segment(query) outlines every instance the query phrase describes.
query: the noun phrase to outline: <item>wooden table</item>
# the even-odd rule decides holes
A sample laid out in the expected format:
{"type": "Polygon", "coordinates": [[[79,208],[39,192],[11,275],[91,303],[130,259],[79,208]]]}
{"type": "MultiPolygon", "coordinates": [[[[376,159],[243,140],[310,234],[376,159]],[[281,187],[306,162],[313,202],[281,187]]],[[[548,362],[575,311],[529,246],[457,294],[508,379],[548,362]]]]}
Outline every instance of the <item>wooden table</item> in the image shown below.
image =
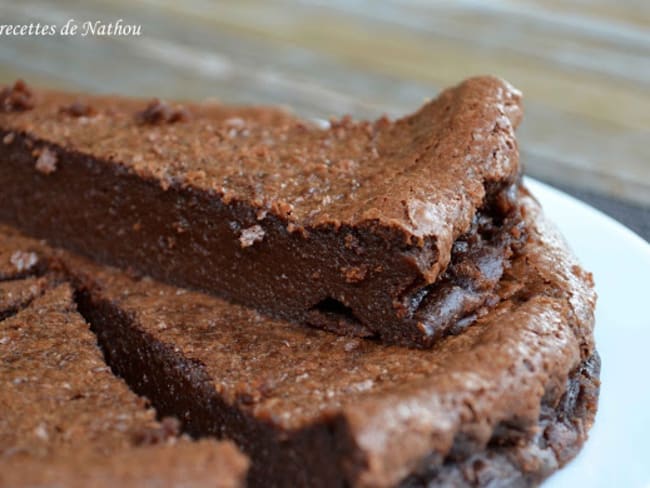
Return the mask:
{"type": "Polygon", "coordinates": [[[306,117],[327,117],[348,112],[358,117],[374,117],[384,113],[396,116],[413,110],[444,87],[473,74],[490,73],[502,76],[524,91],[527,117],[519,133],[523,160],[530,175],[592,195],[603,195],[626,201],[631,211],[642,210],[637,219],[647,219],[650,206],[650,1],[566,0],[459,1],[393,0],[384,1],[304,0],[299,2],[252,0],[221,2],[205,0],[99,0],[94,2],[31,0],[0,2],[1,24],[37,22],[64,25],[69,19],[111,22],[121,18],[125,24],[141,24],[142,36],[96,36],[0,37],[0,82],[22,76],[34,83],[101,92],[118,92],[135,95],[189,98],[216,97],[230,103],[268,103],[289,105],[306,117]]]}

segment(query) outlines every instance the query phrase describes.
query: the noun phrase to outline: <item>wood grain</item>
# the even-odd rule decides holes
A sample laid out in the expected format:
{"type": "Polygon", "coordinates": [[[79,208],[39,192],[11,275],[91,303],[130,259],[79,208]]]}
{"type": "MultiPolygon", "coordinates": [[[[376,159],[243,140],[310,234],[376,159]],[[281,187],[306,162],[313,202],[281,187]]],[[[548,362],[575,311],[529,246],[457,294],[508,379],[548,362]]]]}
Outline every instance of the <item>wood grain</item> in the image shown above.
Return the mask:
{"type": "Polygon", "coordinates": [[[116,21],[142,24],[142,37],[0,38],[0,82],[20,76],[40,84],[102,92],[120,92],[134,95],[188,98],[216,97],[230,103],[287,104],[306,117],[326,117],[347,112],[359,117],[374,117],[386,112],[394,117],[412,110],[446,86],[473,74],[491,73],[506,78],[525,92],[526,118],[519,135],[528,174],[650,206],[650,1],[634,0],[624,2],[569,0],[428,1],[424,0],[330,0],[276,1],[250,0],[222,2],[203,0],[98,0],[93,2],[31,0],[0,3],[1,23],[47,22],[62,25],[67,19],[116,21]]]}

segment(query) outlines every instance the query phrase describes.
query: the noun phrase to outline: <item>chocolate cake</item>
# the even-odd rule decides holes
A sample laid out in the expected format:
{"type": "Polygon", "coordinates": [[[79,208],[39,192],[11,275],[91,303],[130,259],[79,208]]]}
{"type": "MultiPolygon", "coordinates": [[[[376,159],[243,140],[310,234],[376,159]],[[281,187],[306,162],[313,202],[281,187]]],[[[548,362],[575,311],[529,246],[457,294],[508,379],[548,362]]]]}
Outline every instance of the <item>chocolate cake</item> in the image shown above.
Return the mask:
{"type": "MultiPolygon", "coordinates": [[[[158,422],[145,400],[132,393],[123,381],[115,377],[104,362],[95,337],[76,310],[72,289],[56,277],[20,279],[0,282],[0,362],[0,486],[7,487],[85,487],[142,486],[233,487],[242,485],[248,462],[231,443],[206,439],[196,444],[178,433],[178,421],[170,418],[158,422]]],[[[22,249],[11,246],[11,254],[22,249]]]]}
{"type": "Polygon", "coordinates": [[[37,237],[105,263],[139,271],[167,283],[210,292],[273,316],[345,334],[372,338],[389,343],[429,347],[442,337],[475,321],[497,303],[496,285],[525,236],[515,195],[520,171],[514,130],[521,118],[520,93],[502,80],[481,76],[447,90],[413,114],[395,121],[354,122],[348,118],[333,120],[326,130],[275,109],[224,106],[211,103],[167,103],[33,90],[20,81],[0,92],[0,185],[4,189],[0,219],[37,237]]]}
{"type": "Polygon", "coordinates": [[[50,249],[7,228],[1,229],[1,246],[39,255],[39,261],[73,283],[80,312],[92,326],[109,364],[135,391],[149,398],[160,414],[179,417],[184,431],[194,436],[214,436],[232,439],[252,458],[249,486],[526,486],[536,484],[577,454],[593,421],[597,403],[599,364],[592,333],[595,298],[591,276],[581,269],[554,228],[547,223],[534,200],[521,190],[518,198],[529,239],[495,285],[496,304],[469,327],[422,350],[383,345],[375,341],[336,335],[261,315],[256,311],[209,295],[171,286],[100,265],[62,250],[50,249]]]}

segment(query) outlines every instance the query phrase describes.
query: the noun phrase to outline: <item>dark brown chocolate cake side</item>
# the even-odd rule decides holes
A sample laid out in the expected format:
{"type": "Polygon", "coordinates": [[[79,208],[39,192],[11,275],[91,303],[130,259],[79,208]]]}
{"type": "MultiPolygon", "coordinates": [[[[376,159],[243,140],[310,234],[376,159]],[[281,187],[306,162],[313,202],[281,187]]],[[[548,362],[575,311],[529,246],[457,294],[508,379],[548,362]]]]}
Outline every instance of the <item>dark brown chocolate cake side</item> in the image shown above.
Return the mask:
{"type": "Polygon", "coordinates": [[[206,295],[138,278],[67,253],[46,248],[6,227],[1,234],[4,245],[40,253],[52,268],[73,281],[81,314],[91,323],[110,365],[138,393],[148,396],[161,414],[178,416],[185,431],[197,436],[212,435],[233,439],[253,460],[248,480],[253,486],[433,486],[455,483],[470,486],[496,486],[510,483],[535,484],[569,461],[580,450],[594,417],[598,392],[598,361],[593,342],[593,313],[595,296],[590,275],[581,269],[554,228],[546,222],[536,203],[523,192],[519,197],[531,239],[498,283],[499,304],[458,335],[446,338],[428,350],[414,350],[335,335],[268,318],[252,310],[206,295]]]}
{"type": "MultiPolygon", "coordinates": [[[[169,418],[160,423],[144,400],[131,392],[123,381],[113,376],[103,359],[94,336],[77,310],[69,284],[56,284],[57,278],[26,278],[0,282],[0,452],[0,486],[13,487],[73,486],[155,486],[230,487],[240,486],[246,473],[247,461],[232,444],[207,439],[197,445],[179,434],[177,421],[169,418]],[[10,294],[23,298],[16,300],[3,300],[10,294]]],[[[22,248],[12,247],[12,254],[22,248]]]]}
{"type": "Polygon", "coordinates": [[[440,338],[472,322],[495,303],[494,288],[522,238],[521,220],[515,200],[519,166],[514,130],[521,118],[520,93],[502,80],[480,76],[449,89],[413,114],[395,121],[354,122],[346,118],[322,129],[274,109],[229,107],[211,104],[170,104],[33,90],[21,83],[3,90],[0,117],[0,185],[4,188],[0,219],[33,235],[105,263],[136,270],[172,284],[207,291],[271,315],[345,334],[376,338],[384,342],[429,347],[440,338]]]}

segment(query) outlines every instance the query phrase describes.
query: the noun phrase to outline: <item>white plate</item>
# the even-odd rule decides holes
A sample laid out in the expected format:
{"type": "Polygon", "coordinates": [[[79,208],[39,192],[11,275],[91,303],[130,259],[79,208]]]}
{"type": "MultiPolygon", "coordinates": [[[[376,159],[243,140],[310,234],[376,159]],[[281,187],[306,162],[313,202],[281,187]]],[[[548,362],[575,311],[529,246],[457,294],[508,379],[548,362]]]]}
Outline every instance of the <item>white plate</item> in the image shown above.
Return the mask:
{"type": "Polygon", "coordinates": [[[541,203],[547,215],[555,222],[586,269],[593,272],[599,297],[596,312],[596,344],[602,359],[601,390],[598,413],[588,441],[576,459],[549,479],[543,486],[550,488],[599,487],[650,488],[650,245],[630,230],[596,210],[548,186],[528,178],[526,183],[541,203]]]}

